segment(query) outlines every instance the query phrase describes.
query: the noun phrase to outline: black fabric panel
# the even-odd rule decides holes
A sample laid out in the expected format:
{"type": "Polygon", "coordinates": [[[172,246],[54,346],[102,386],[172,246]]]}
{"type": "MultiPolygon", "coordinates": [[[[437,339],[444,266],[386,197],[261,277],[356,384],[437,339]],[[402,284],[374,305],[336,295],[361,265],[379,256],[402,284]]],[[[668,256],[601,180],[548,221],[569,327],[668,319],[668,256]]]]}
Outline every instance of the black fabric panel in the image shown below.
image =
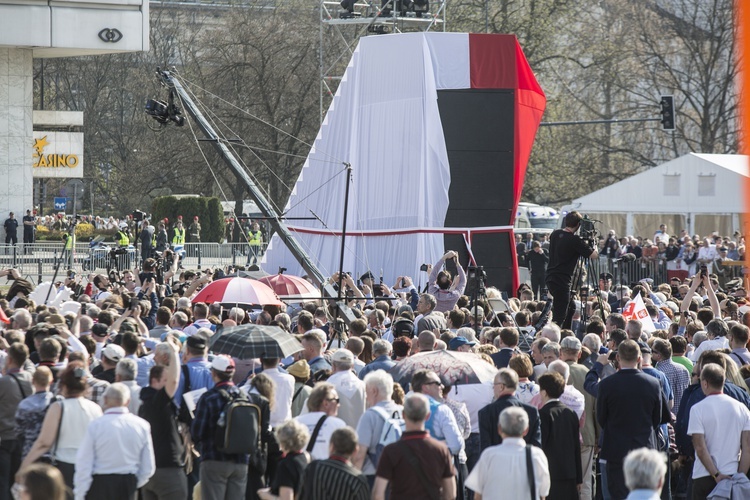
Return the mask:
{"type": "Polygon", "coordinates": [[[438,104],[448,151],[499,151],[512,152],[514,141],[514,90],[505,90],[462,89],[464,90],[438,90],[438,104]]]}
{"type": "MultiPolygon", "coordinates": [[[[467,89],[463,90],[438,90],[438,103],[451,171],[451,184],[449,190],[449,204],[444,227],[478,227],[510,225],[513,208],[513,189],[515,173],[513,162],[514,126],[514,92],[510,90],[490,90],[467,89]]],[[[511,256],[511,233],[473,235],[472,248],[477,264],[484,267],[489,285],[496,286],[501,290],[512,292],[514,262],[511,256]]],[[[445,249],[459,250],[462,265],[467,265],[468,258],[463,237],[459,235],[445,235],[445,249]]]]}

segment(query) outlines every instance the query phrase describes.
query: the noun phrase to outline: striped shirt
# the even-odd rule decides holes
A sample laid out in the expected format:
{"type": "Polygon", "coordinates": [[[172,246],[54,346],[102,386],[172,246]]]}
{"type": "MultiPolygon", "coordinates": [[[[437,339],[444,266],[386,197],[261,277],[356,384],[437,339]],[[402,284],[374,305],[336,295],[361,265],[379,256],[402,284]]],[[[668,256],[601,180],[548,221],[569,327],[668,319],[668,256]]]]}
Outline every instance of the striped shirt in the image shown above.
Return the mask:
{"type": "Polygon", "coordinates": [[[684,366],[669,359],[660,361],[656,364],[656,368],[665,375],[674,393],[674,403],[672,411],[675,415],[678,413],[683,393],[690,383],[690,374],[684,366]]]}
{"type": "Polygon", "coordinates": [[[360,471],[356,469],[345,459],[332,455],[330,459],[311,462],[305,470],[302,490],[300,494],[300,500],[370,500],[370,491],[366,477],[360,471]]]}

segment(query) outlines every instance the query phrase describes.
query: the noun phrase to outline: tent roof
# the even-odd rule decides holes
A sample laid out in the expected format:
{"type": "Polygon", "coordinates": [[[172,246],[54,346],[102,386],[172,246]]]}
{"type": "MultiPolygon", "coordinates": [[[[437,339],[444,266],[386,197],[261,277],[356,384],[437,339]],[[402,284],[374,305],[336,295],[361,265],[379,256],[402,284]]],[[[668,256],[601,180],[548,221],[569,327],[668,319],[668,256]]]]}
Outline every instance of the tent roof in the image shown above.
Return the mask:
{"type": "Polygon", "coordinates": [[[692,213],[711,214],[744,213],[743,184],[750,175],[748,171],[748,156],[723,154],[701,154],[691,153],[640,173],[574,200],[571,205],[576,210],[596,213],[621,212],[648,213],[692,213]]]}

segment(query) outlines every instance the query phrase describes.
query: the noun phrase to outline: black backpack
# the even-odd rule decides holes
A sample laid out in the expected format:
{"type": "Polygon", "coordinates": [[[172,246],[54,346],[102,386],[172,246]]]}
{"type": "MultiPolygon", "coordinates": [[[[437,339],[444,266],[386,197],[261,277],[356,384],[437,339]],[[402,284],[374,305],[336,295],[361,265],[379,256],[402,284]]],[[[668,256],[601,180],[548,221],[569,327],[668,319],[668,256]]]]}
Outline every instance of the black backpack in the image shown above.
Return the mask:
{"type": "Polygon", "coordinates": [[[242,392],[234,395],[223,389],[218,391],[224,399],[225,403],[217,423],[216,434],[216,447],[221,453],[230,454],[252,454],[262,449],[261,438],[261,411],[260,406],[249,400],[242,392]]]}

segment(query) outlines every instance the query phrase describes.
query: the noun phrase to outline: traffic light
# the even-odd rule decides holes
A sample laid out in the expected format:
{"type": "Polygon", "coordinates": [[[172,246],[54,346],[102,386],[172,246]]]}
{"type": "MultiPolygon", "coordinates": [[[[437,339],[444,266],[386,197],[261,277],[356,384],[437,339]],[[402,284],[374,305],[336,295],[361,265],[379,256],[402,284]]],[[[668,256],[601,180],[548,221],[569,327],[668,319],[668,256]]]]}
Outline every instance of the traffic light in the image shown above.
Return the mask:
{"type": "Polygon", "coordinates": [[[674,100],[673,96],[669,95],[663,95],[660,100],[661,110],[661,116],[662,114],[661,122],[664,130],[675,130],[675,119],[674,100]]]}

